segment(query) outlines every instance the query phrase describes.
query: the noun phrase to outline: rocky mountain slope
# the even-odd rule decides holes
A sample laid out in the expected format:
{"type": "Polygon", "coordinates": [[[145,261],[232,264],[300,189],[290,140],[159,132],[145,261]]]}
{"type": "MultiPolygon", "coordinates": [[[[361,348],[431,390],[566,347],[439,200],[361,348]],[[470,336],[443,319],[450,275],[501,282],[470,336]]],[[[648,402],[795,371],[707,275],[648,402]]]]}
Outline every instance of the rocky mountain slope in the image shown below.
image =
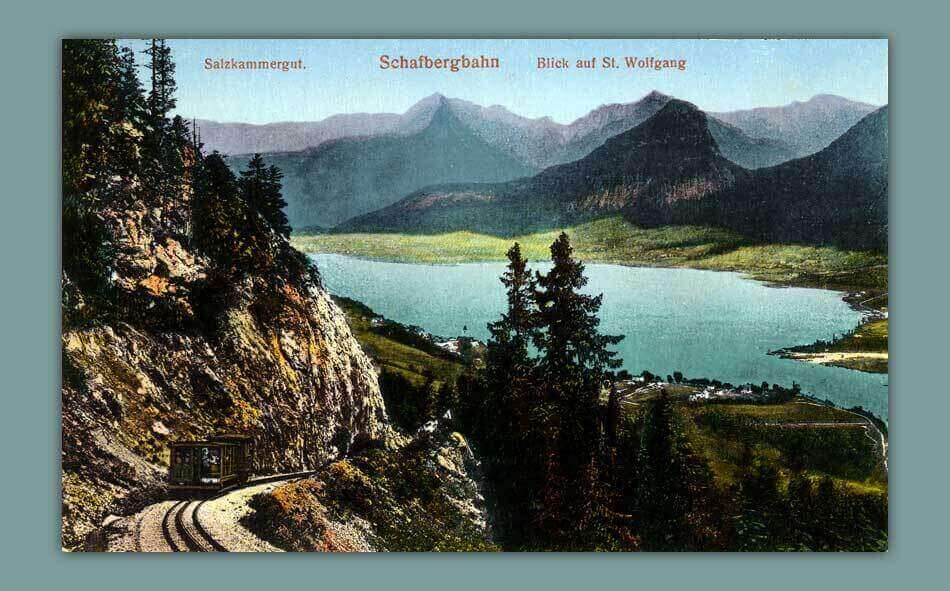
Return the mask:
{"type": "Polygon", "coordinates": [[[727,159],[747,169],[755,169],[778,164],[792,159],[798,156],[794,148],[781,140],[757,138],[752,137],[736,127],[721,121],[707,114],[707,125],[721,152],[727,159]]]}
{"type": "MultiPolygon", "coordinates": [[[[383,207],[408,193],[436,183],[505,181],[531,174],[544,168],[581,159],[611,138],[636,127],[660,111],[671,97],[655,91],[634,102],[602,105],[569,124],[560,124],[548,118],[530,119],[515,114],[498,105],[487,107],[437,94],[422,99],[403,114],[351,114],[335,116],[319,122],[279,123],[260,126],[198,122],[206,147],[239,156],[231,159],[236,169],[246,163],[248,151],[266,152],[284,170],[289,216],[293,227],[332,226],[349,218],[383,207]]],[[[778,139],[755,137],[734,126],[709,118],[709,126],[725,158],[750,169],[777,164],[800,155],[793,147],[778,139]]]]}
{"type": "Polygon", "coordinates": [[[825,147],[878,107],[829,94],[819,94],[804,102],[798,101],[780,107],[764,107],[729,112],[711,113],[713,117],[740,129],[751,137],[780,141],[792,147],[798,157],[810,155],[825,147]]]}
{"type": "Polygon", "coordinates": [[[770,241],[832,244],[854,249],[886,250],[888,221],[888,107],[884,106],[865,117],[825,149],[811,156],[755,171],[728,190],[697,202],[676,204],[660,216],[659,223],[704,223],[730,228],[750,236],[770,241]]]}
{"type": "Polygon", "coordinates": [[[392,451],[368,450],[355,457],[334,462],[324,471],[312,478],[282,486],[271,492],[255,497],[250,504],[252,511],[245,522],[257,535],[280,548],[291,551],[489,551],[498,549],[493,542],[492,526],[483,492],[482,469],[465,438],[433,421],[420,430],[412,440],[392,451]]]}
{"type": "MultiPolygon", "coordinates": [[[[419,131],[405,135],[394,134],[369,138],[349,138],[327,142],[316,148],[297,152],[269,154],[267,159],[284,171],[284,196],[288,203],[287,213],[292,226],[332,226],[347,219],[390,204],[402,196],[423,186],[438,183],[465,181],[493,181],[506,180],[532,174],[534,169],[518,161],[503,151],[487,143],[460,121],[444,99],[439,98],[432,113],[414,113],[410,119],[423,127],[419,131]]],[[[242,167],[246,158],[232,158],[232,166],[242,167]]]]}
{"type": "Polygon", "coordinates": [[[644,122],[662,109],[671,97],[656,91],[652,91],[641,99],[631,103],[621,103],[602,105],[563,128],[562,133],[566,142],[544,162],[546,166],[550,166],[574,161],[583,158],[602,145],[610,138],[629,130],[644,122]]]}
{"type": "Polygon", "coordinates": [[[736,128],[717,122],[688,103],[672,99],[649,121],[614,137],[582,160],[549,168],[535,176],[505,183],[444,185],[425,188],[384,209],[356,218],[338,227],[337,231],[433,233],[468,230],[507,236],[559,227],[617,211],[638,225],[685,224],[726,227],[766,241],[840,245],[851,249],[886,249],[887,211],[887,106],[867,116],[823,150],[814,155],[751,171],[730,161],[721,149],[729,138],[749,138],[736,128]]]}
{"type": "Polygon", "coordinates": [[[693,200],[731,185],[748,172],[722,156],[708,126],[707,117],[692,104],[673,99],[645,123],[614,137],[583,159],[549,168],[535,176],[506,183],[445,185],[428,188],[413,194],[391,206],[340,225],[339,231],[369,231],[434,232],[469,230],[509,235],[549,228],[615,212],[635,211],[644,216],[677,200],[693,200]]]}
{"type": "MultiPolygon", "coordinates": [[[[249,273],[234,285],[218,285],[210,262],[189,246],[189,189],[151,204],[133,196],[99,213],[117,253],[111,278],[120,307],[113,317],[93,325],[64,329],[62,411],[63,461],[63,544],[76,547],[107,513],[130,509],[160,491],[167,459],[166,444],[173,439],[198,438],[222,431],[252,434],[258,442],[258,460],[264,472],[314,468],[346,451],[353,443],[386,437],[388,423],[374,368],[351,334],[343,314],[314,279],[294,272],[291,248],[282,237],[273,237],[287,261],[268,275],[249,273]]],[[[70,305],[83,306],[74,296],[70,305]]]]}

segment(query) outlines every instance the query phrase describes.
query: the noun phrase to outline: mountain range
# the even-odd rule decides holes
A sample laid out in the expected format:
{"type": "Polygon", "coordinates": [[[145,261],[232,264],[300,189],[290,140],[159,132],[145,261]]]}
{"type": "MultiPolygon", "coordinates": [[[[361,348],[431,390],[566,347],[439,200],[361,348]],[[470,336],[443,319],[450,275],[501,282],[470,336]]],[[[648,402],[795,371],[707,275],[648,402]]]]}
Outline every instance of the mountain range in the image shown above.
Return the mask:
{"type": "MultiPolygon", "coordinates": [[[[535,119],[521,117],[500,106],[483,107],[470,102],[435,94],[425,98],[402,114],[351,114],[334,116],[319,122],[279,123],[259,126],[198,122],[206,148],[236,154],[261,150],[284,171],[289,218],[293,227],[330,226],[389,205],[406,194],[432,184],[452,182],[489,182],[510,180],[585,157],[610,138],[638,126],[661,110],[671,98],[655,90],[636,102],[603,105],[569,124],[560,124],[546,117],[535,119]]],[[[779,132],[767,131],[775,138],[756,135],[761,118],[743,116],[757,111],[727,113],[707,118],[707,125],[723,156],[747,169],[771,166],[805,154],[797,145],[813,145],[816,137],[828,135],[826,127],[837,128],[871,106],[821,94],[808,102],[764,110],[776,127],[789,131],[789,142],[779,132]]],[[[232,158],[232,165],[238,169],[248,158],[239,155],[232,158]]]]}
{"type": "Polygon", "coordinates": [[[512,235],[560,226],[599,215],[626,211],[634,207],[650,210],[683,199],[694,199],[731,185],[748,171],[723,157],[709,129],[706,116],[693,105],[672,98],[655,115],[643,123],[610,139],[582,159],[551,167],[532,177],[494,184],[471,183],[435,186],[419,191],[388,207],[354,219],[339,226],[340,231],[364,231],[441,232],[465,229],[502,235],[512,235]]]}
{"type": "MultiPolygon", "coordinates": [[[[536,170],[484,141],[458,118],[443,100],[426,116],[424,127],[404,135],[391,134],[373,137],[336,139],[306,150],[268,154],[267,161],[284,171],[284,196],[288,203],[286,211],[292,227],[335,225],[357,215],[378,209],[421,187],[439,183],[469,181],[499,181],[533,174],[536,170]]],[[[232,157],[232,166],[239,168],[245,165],[247,156],[232,157]]]]}
{"type": "Polygon", "coordinates": [[[639,218],[638,223],[696,223],[730,228],[752,237],[775,242],[798,242],[841,245],[848,248],[886,250],[888,223],[888,107],[884,106],[867,115],[827,147],[810,156],[754,171],[740,178],[733,186],[712,196],[690,203],[676,203],[652,219],[639,218]]]}
{"type": "Polygon", "coordinates": [[[865,103],[853,101],[831,94],[819,94],[804,102],[796,101],[782,107],[764,107],[728,112],[710,113],[714,118],[737,127],[752,137],[780,141],[792,147],[798,156],[810,155],[826,147],[860,120],[879,107],[865,103]]]}
{"type": "Polygon", "coordinates": [[[712,130],[730,129],[710,122],[711,118],[691,104],[671,98],[651,119],[610,139],[587,156],[574,162],[551,167],[532,177],[501,183],[482,184],[474,183],[434,186],[414,193],[392,205],[341,224],[339,231],[434,232],[469,230],[509,236],[525,232],[558,227],[618,211],[635,223],[647,225],[686,223],[725,226],[765,240],[836,244],[856,248],[886,248],[887,208],[887,106],[869,114],[828,147],[811,156],[751,171],[726,158],[712,130]]]}

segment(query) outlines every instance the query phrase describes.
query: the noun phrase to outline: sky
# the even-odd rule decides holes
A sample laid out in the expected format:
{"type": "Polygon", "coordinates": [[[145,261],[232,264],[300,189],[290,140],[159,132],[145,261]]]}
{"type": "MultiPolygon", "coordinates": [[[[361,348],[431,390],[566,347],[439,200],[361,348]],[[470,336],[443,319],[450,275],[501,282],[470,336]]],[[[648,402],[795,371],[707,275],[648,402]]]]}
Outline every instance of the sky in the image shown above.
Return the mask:
{"type": "MultiPolygon", "coordinates": [[[[176,66],[178,113],[185,117],[257,124],[284,121],[316,121],[338,113],[369,112],[404,112],[417,101],[436,92],[485,106],[500,105],[525,117],[548,117],[565,124],[604,104],[636,101],[653,89],[692,102],[705,111],[724,111],[805,101],[817,94],[828,93],[877,105],[888,103],[888,47],[886,39],[862,40],[660,40],[552,40],[548,39],[488,40],[219,39],[194,40],[169,40],[176,66]],[[485,55],[500,58],[500,68],[451,72],[447,70],[381,70],[380,55],[415,57],[423,54],[432,58],[485,55]],[[204,61],[210,59],[303,61],[305,69],[287,71],[207,70],[204,61]],[[623,68],[624,58],[630,56],[687,60],[686,69],[644,70],[623,68]],[[586,69],[574,68],[576,60],[613,56],[621,67],[586,69]],[[538,57],[567,58],[570,69],[537,69],[538,57]]],[[[142,42],[125,42],[142,49],[142,42]]]]}

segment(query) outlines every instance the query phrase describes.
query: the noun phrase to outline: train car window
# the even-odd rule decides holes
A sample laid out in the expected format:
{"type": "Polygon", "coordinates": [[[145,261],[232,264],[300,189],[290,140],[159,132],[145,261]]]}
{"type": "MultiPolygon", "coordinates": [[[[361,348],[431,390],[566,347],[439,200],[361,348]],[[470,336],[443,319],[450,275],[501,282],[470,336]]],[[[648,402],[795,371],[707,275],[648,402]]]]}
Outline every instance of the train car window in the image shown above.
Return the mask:
{"type": "Polygon", "coordinates": [[[234,472],[234,449],[230,446],[222,447],[222,468],[221,473],[223,477],[231,476],[234,472]]]}
{"type": "Polygon", "coordinates": [[[221,474],[220,467],[220,447],[204,446],[200,448],[201,468],[201,482],[208,484],[219,483],[221,474]]]}
{"type": "Polygon", "coordinates": [[[173,477],[180,480],[191,480],[192,476],[192,458],[191,449],[186,447],[180,447],[173,450],[171,463],[172,473],[173,477]]]}

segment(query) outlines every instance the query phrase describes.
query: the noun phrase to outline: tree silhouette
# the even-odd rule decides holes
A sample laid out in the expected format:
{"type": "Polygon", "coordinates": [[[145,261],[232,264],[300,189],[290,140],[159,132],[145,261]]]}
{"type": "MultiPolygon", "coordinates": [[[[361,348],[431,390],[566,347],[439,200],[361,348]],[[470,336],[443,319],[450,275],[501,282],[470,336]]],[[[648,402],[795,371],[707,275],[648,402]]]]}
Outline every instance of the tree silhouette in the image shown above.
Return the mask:
{"type": "Polygon", "coordinates": [[[600,400],[607,369],[620,366],[620,362],[608,347],[619,342],[624,337],[599,334],[598,314],[603,296],[590,296],[580,292],[587,283],[583,264],[575,260],[568,236],[562,232],[551,246],[552,268],[547,274],[537,274],[534,295],[537,329],[533,334],[534,343],[540,353],[538,372],[544,379],[543,390],[552,407],[546,435],[554,448],[549,459],[545,487],[544,527],[553,538],[571,539],[577,532],[589,529],[598,501],[598,454],[602,438],[600,400]]]}
{"type": "Polygon", "coordinates": [[[151,85],[147,101],[149,112],[153,125],[158,126],[163,125],[165,117],[177,105],[174,96],[177,86],[174,78],[175,66],[171,56],[171,51],[164,39],[152,39],[149,46],[143,52],[148,58],[147,68],[149,69],[151,85]]]}
{"type": "Polygon", "coordinates": [[[275,231],[285,237],[289,236],[291,230],[284,209],[287,204],[282,195],[282,172],[275,166],[267,167],[261,154],[257,152],[249,161],[245,170],[240,173],[239,186],[246,201],[259,212],[275,231]]]}

